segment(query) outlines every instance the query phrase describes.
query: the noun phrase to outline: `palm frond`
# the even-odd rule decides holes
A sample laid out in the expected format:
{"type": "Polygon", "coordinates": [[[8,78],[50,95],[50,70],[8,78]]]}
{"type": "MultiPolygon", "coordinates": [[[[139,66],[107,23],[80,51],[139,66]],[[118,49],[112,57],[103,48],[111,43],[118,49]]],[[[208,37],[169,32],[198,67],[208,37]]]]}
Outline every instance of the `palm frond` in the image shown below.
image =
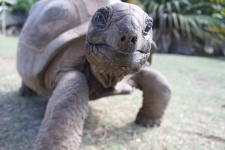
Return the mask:
{"type": "Polygon", "coordinates": [[[154,29],[157,34],[157,39],[160,40],[163,36],[168,35],[168,31],[172,35],[170,36],[178,38],[178,33],[183,38],[188,37],[189,40],[195,40],[197,39],[201,41],[209,41],[213,36],[212,42],[218,43],[224,40],[225,42],[225,32],[222,31],[225,29],[225,0],[198,0],[200,1],[192,0],[139,0],[141,1],[145,1],[146,6],[147,10],[154,20],[154,29]]]}
{"type": "Polygon", "coordinates": [[[177,14],[176,13],[172,13],[173,22],[175,26],[176,29],[179,29],[178,19],[177,18],[177,14]]]}
{"type": "Polygon", "coordinates": [[[174,5],[178,13],[179,12],[181,11],[180,4],[178,0],[174,0],[176,1],[172,1],[172,2],[174,5]]]}
{"type": "Polygon", "coordinates": [[[168,13],[172,13],[172,7],[170,2],[168,2],[167,1],[166,6],[168,13]]]}

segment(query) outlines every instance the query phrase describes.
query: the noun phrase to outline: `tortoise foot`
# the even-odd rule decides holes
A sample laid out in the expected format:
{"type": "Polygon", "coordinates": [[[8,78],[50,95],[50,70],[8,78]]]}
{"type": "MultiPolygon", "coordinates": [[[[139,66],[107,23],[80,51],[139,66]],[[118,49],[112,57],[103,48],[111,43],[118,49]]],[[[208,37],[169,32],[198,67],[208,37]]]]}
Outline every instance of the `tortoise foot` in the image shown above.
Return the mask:
{"type": "Polygon", "coordinates": [[[138,115],[136,118],[135,123],[142,126],[147,127],[149,127],[160,126],[161,122],[161,117],[159,118],[150,118],[142,115],[138,115]]]}

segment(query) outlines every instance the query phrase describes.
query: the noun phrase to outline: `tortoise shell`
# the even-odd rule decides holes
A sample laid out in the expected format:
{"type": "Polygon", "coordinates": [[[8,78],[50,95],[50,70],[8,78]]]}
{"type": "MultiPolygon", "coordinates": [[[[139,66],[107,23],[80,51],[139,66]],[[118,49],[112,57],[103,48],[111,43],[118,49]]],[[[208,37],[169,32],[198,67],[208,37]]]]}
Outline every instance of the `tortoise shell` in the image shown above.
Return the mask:
{"type": "Polygon", "coordinates": [[[43,75],[44,71],[55,57],[67,44],[71,42],[75,42],[80,37],[86,35],[89,23],[96,10],[101,7],[111,3],[110,0],[70,0],[42,0],[34,4],[29,13],[29,15],[22,29],[18,46],[17,59],[17,69],[24,81],[29,87],[34,89],[36,86],[40,86],[40,80],[43,75]]]}

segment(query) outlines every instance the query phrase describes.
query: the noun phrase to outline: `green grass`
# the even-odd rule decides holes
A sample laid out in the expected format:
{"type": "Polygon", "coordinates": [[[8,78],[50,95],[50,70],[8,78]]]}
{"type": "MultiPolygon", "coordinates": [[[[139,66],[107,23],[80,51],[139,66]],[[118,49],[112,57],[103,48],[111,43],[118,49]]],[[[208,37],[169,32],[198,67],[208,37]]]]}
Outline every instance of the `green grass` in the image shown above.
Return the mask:
{"type": "Polygon", "coordinates": [[[0,36],[0,57],[3,58],[11,58],[15,57],[16,53],[15,49],[16,50],[17,49],[18,39],[16,38],[1,38],[0,36]]]}
{"type": "MultiPolygon", "coordinates": [[[[135,90],[131,95],[108,97],[95,101],[90,102],[89,114],[85,126],[81,148],[83,150],[177,150],[225,150],[225,87],[225,59],[220,59],[182,56],[176,55],[165,55],[155,54],[153,58],[153,63],[152,67],[162,72],[167,78],[172,86],[173,92],[171,100],[166,112],[161,126],[149,129],[138,126],[133,123],[137,112],[142,102],[141,98],[142,94],[140,90],[135,90]]],[[[46,98],[42,97],[37,97],[25,98],[18,95],[18,90],[21,81],[14,67],[5,71],[0,67],[0,150],[27,150],[33,148],[38,129],[43,117],[46,104],[46,98]]],[[[11,61],[14,61],[15,55],[15,49],[16,39],[4,39],[10,46],[4,45],[9,48],[7,54],[1,53],[0,59],[10,58],[11,61]]]]}

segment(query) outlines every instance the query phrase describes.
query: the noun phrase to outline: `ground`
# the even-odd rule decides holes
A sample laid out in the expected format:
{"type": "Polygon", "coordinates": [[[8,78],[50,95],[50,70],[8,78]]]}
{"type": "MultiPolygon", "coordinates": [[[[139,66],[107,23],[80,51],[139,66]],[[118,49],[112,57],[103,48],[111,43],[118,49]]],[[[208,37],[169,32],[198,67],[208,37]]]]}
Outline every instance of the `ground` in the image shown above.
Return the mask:
{"type": "MultiPolygon", "coordinates": [[[[141,104],[141,91],[135,90],[132,95],[108,97],[95,101],[89,102],[89,114],[86,120],[81,150],[181,150],[225,150],[225,87],[225,59],[213,58],[192,57],[175,55],[163,55],[157,54],[153,56],[153,63],[152,67],[162,72],[168,79],[172,86],[173,93],[170,103],[164,116],[162,126],[149,129],[138,126],[133,123],[137,112],[141,104]]],[[[44,97],[37,97],[25,98],[18,95],[18,91],[21,81],[15,69],[15,62],[17,39],[11,38],[0,38],[0,137],[0,150],[28,150],[33,148],[39,127],[43,117],[48,98],[44,97]]]]}

